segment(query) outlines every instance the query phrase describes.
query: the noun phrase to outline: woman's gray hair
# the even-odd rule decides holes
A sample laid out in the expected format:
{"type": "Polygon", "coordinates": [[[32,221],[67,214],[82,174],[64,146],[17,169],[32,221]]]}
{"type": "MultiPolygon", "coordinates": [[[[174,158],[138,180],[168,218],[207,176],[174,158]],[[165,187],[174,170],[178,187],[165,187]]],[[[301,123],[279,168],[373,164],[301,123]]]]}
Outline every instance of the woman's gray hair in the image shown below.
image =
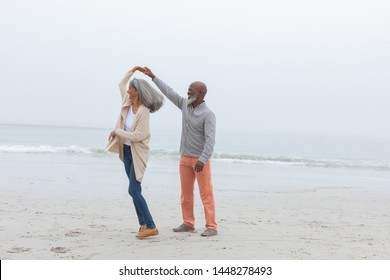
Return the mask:
{"type": "Polygon", "coordinates": [[[139,79],[133,78],[135,79],[131,80],[129,85],[137,90],[140,103],[148,108],[149,108],[151,113],[158,111],[162,106],[164,102],[164,97],[145,80],[141,79],[139,79]]]}

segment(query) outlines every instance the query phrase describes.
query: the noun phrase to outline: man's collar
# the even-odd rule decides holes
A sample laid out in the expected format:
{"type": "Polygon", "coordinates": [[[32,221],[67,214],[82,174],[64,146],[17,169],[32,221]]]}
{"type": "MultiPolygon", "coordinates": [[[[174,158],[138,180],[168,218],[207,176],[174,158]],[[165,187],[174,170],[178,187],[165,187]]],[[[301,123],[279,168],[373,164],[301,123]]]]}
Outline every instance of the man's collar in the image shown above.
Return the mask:
{"type": "Polygon", "coordinates": [[[192,109],[194,109],[205,106],[206,104],[206,102],[204,101],[198,105],[195,107],[194,108],[193,104],[189,104],[188,106],[191,106],[192,109]]]}

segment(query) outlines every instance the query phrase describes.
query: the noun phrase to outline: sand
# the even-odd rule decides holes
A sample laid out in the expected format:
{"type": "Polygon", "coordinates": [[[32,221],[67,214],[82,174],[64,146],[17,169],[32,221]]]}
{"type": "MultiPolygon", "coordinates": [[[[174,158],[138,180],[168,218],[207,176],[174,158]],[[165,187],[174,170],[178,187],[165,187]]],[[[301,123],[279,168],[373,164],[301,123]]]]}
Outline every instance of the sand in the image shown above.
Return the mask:
{"type": "Polygon", "coordinates": [[[5,260],[70,260],[74,259],[111,260],[198,260],[257,259],[280,260],[383,260],[390,259],[390,175],[388,171],[356,169],[340,169],[283,165],[245,164],[214,161],[213,166],[219,235],[210,238],[201,237],[200,233],[204,230],[204,214],[196,187],[196,231],[192,233],[174,233],[171,229],[181,224],[180,195],[177,162],[161,159],[151,159],[143,184],[143,192],[160,233],[158,236],[140,240],[135,237],[138,227],[134,208],[127,191],[127,181],[121,163],[115,156],[2,153],[0,163],[0,241],[0,259],[5,260]]]}

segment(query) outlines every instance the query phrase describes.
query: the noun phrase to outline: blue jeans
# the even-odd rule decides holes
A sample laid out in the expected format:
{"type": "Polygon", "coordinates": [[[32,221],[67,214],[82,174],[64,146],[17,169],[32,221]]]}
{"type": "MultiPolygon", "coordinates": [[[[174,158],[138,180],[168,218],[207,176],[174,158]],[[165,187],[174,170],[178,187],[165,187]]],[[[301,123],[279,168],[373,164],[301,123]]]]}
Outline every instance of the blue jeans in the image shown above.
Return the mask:
{"type": "Polygon", "coordinates": [[[137,213],[138,219],[140,225],[146,225],[147,227],[152,229],[156,227],[147,205],[147,204],[142,194],[141,182],[137,181],[136,179],[133,160],[130,146],[124,145],[124,160],[125,170],[127,175],[129,179],[129,187],[128,192],[132,198],[137,213]]]}

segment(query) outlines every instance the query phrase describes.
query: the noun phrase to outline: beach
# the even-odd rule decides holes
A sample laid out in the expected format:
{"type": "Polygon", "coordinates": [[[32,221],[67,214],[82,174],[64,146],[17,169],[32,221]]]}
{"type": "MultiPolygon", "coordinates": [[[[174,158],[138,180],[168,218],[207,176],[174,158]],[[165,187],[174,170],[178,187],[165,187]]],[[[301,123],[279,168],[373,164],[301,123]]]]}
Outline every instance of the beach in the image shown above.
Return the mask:
{"type": "Polygon", "coordinates": [[[134,207],[127,191],[127,181],[122,164],[115,154],[49,153],[24,153],[2,152],[0,164],[0,212],[1,216],[0,235],[0,259],[5,260],[150,260],[154,259],[169,260],[259,259],[280,260],[390,260],[390,172],[386,169],[317,167],[259,162],[231,162],[217,159],[213,161],[213,177],[219,235],[210,238],[200,237],[205,221],[197,186],[195,188],[195,203],[196,231],[192,233],[175,233],[171,229],[181,224],[180,187],[177,160],[151,157],[143,183],[143,192],[160,233],[159,235],[141,240],[135,237],[138,227],[134,207]]]}

